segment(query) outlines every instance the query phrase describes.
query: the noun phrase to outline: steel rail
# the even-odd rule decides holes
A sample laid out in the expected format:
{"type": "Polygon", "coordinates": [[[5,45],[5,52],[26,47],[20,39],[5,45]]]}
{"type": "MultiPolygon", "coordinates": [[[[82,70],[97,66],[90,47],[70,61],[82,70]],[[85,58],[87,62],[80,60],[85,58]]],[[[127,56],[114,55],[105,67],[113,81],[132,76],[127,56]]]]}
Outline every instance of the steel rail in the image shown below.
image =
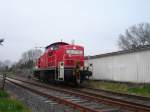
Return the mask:
{"type": "Polygon", "coordinates": [[[141,104],[134,102],[124,100],[115,98],[100,94],[97,94],[89,92],[84,91],[77,89],[80,93],[82,93],[90,95],[94,98],[93,99],[103,100],[105,102],[109,104],[116,105],[123,107],[127,109],[132,110],[138,112],[136,111],[145,112],[150,112],[150,106],[142,104],[141,104]]]}
{"type": "Polygon", "coordinates": [[[103,102],[103,103],[115,106],[120,106],[127,109],[134,111],[150,112],[150,106],[145,105],[133,102],[131,102],[119,99],[113,98],[103,95],[96,95],[88,92],[84,92],[80,90],[67,90],[69,89],[65,90],[67,89],[58,88],[46,85],[43,85],[27,81],[23,81],[25,82],[29,82],[27,83],[33,84],[37,86],[43,87],[51,89],[58,91],[58,90],[61,91],[68,93],[69,92],[70,94],[74,94],[74,95],[78,96],[91,100],[100,101],[98,102],[103,102]]]}
{"type": "MultiPolygon", "coordinates": [[[[8,81],[14,84],[26,89],[31,91],[42,96],[47,97],[47,98],[58,102],[59,103],[67,105],[71,107],[80,111],[81,112],[103,112],[105,111],[96,110],[91,108],[85,107],[87,106],[82,106],[76,103],[74,103],[72,102],[59,97],[53,96],[46,93],[40,91],[33,88],[31,87],[33,86],[28,87],[30,86],[26,86],[22,84],[24,83],[20,84],[14,81],[12,81],[12,79],[6,79],[8,80],[8,81]]],[[[13,80],[17,80],[15,79],[13,79],[13,80]]]]}
{"type": "Polygon", "coordinates": [[[103,89],[98,89],[87,87],[84,88],[87,89],[97,92],[95,91],[100,92],[104,92],[117,95],[130,97],[133,98],[137,98],[143,100],[150,100],[150,97],[138,95],[129,94],[127,93],[117,92],[109,90],[103,89]]]}

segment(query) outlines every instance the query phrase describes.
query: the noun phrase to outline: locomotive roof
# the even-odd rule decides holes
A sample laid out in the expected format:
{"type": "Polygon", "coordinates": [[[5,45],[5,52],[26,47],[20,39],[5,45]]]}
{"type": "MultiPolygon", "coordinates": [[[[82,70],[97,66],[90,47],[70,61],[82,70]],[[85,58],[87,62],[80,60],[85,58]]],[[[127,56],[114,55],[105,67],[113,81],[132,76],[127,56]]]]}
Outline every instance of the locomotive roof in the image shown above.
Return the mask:
{"type": "Polygon", "coordinates": [[[52,46],[57,45],[70,45],[68,43],[64,42],[56,42],[54,43],[49,45],[45,47],[47,49],[52,46]]]}

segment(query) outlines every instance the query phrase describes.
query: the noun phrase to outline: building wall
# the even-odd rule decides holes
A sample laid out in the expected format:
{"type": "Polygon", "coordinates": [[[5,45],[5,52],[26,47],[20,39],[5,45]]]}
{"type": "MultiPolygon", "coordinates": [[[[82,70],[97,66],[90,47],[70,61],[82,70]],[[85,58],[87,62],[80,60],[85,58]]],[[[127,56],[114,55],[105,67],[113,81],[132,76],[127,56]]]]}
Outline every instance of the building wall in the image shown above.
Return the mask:
{"type": "Polygon", "coordinates": [[[86,60],[85,59],[85,64],[88,65],[91,63],[93,64],[93,74],[92,79],[101,80],[110,80],[115,81],[128,82],[145,83],[150,83],[150,50],[144,50],[142,51],[130,53],[118,54],[115,55],[97,58],[86,60]]]}

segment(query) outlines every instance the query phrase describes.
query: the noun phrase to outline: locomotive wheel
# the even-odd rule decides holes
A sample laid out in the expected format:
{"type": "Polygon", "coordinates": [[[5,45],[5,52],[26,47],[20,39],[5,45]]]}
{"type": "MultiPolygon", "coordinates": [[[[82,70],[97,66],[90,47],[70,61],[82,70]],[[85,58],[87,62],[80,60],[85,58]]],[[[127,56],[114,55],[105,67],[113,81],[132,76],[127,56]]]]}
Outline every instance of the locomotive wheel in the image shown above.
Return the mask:
{"type": "Polygon", "coordinates": [[[39,75],[37,78],[40,82],[41,80],[41,79],[39,75]]]}

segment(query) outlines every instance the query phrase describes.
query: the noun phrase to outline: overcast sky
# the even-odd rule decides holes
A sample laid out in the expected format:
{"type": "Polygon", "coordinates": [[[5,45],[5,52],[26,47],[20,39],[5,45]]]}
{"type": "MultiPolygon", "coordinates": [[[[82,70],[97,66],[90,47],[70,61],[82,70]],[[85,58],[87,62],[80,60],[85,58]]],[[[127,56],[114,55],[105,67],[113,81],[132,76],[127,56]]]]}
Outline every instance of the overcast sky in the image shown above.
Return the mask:
{"type": "Polygon", "coordinates": [[[117,49],[117,43],[118,35],[123,32],[132,25],[137,24],[143,22],[150,22],[150,0],[0,0],[0,38],[5,38],[4,45],[0,47],[0,60],[4,60],[9,59],[12,61],[16,61],[20,58],[22,53],[27,50],[31,49],[38,46],[47,46],[47,45],[60,40],[63,39],[63,41],[70,43],[73,38],[76,44],[81,45],[85,47],[85,55],[92,55],[116,51],[117,49]]]}

